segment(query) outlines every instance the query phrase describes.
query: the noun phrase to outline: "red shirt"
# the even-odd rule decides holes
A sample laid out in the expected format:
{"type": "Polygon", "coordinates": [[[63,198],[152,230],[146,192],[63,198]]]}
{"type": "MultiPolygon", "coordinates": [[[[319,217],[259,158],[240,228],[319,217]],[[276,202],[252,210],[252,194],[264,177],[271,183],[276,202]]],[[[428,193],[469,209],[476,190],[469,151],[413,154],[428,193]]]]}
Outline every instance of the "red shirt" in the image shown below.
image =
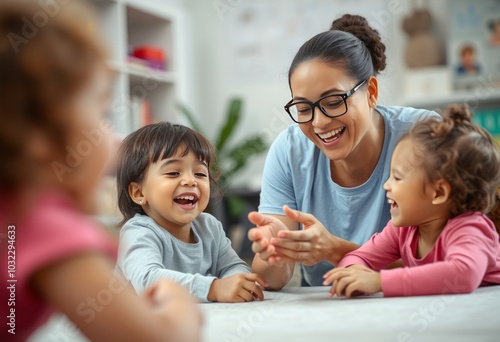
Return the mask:
{"type": "Polygon", "coordinates": [[[102,252],[114,258],[116,254],[116,245],[108,235],[89,218],[77,211],[71,200],[61,192],[45,192],[39,196],[35,204],[19,222],[7,222],[8,211],[6,198],[0,198],[0,293],[1,297],[0,308],[0,341],[23,341],[37,328],[45,322],[53,311],[50,305],[31,288],[29,282],[34,273],[46,267],[59,262],[83,252],[102,252]]]}

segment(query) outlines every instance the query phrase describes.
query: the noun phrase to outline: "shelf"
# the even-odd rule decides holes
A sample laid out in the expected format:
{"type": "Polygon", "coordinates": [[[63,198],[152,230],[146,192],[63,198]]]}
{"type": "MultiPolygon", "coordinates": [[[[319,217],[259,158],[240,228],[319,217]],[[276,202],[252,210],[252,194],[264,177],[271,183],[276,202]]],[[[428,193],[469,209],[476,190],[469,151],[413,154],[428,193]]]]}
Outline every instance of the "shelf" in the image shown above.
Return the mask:
{"type": "Polygon", "coordinates": [[[178,51],[177,41],[174,37],[175,30],[178,26],[177,22],[180,17],[177,12],[173,11],[170,4],[157,1],[129,0],[90,0],[98,15],[93,26],[98,26],[109,53],[108,66],[114,73],[112,97],[108,115],[113,122],[117,134],[124,136],[136,129],[147,120],[141,120],[135,114],[139,105],[143,108],[150,108],[152,122],[165,121],[176,121],[176,106],[178,87],[178,70],[174,64],[178,51]],[[163,49],[165,58],[163,62],[166,70],[158,70],[154,67],[150,69],[149,64],[138,59],[136,63],[131,62],[131,52],[137,47],[150,45],[163,49]]]}
{"type": "Polygon", "coordinates": [[[418,108],[432,109],[439,108],[444,108],[452,103],[467,103],[474,109],[481,107],[500,107],[500,88],[484,87],[479,87],[467,91],[465,90],[458,91],[447,95],[432,96],[416,98],[407,98],[402,101],[402,105],[418,108]]]}
{"type": "Polygon", "coordinates": [[[169,71],[165,71],[152,69],[148,68],[148,69],[138,66],[127,64],[124,69],[124,72],[130,76],[131,78],[148,80],[152,80],[163,83],[175,83],[175,76],[173,72],[169,71]]]}
{"type": "Polygon", "coordinates": [[[151,45],[159,47],[164,51],[167,70],[172,70],[172,58],[171,54],[172,50],[172,29],[171,20],[167,18],[162,18],[131,6],[127,5],[126,9],[127,31],[127,48],[130,53],[135,47],[146,45],[151,45]]]}

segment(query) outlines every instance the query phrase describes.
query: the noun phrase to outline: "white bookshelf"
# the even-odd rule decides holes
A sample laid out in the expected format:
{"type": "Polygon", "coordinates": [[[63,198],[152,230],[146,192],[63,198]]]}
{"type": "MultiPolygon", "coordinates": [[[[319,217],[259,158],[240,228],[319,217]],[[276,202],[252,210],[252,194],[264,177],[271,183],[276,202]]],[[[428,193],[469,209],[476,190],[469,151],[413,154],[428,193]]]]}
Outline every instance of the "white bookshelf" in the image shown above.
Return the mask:
{"type": "Polygon", "coordinates": [[[171,8],[167,3],[159,1],[123,0],[90,0],[98,12],[98,27],[106,44],[110,57],[109,66],[116,73],[113,90],[113,96],[110,108],[110,117],[113,122],[117,133],[123,136],[138,128],[140,120],[134,117],[134,108],[133,101],[147,100],[151,106],[152,122],[176,120],[176,112],[175,103],[178,98],[179,79],[177,68],[178,54],[177,41],[179,14],[175,8],[171,8]],[[166,71],[160,71],[131,64],[127,60],[128,54],[135,46],[151,45],[163,48],[166,58],[166,71]]]}
{"type": "Polygon", "coordinates": [[[484,87],[481,87],[469,90],[458,90],[448,94],[414,98],[404,98],[401,105],[419,108],[433,109],[438,108],[444,109],[448,105],[454,103],[467,103],[473,109],[483,108],[500,107],[500,88],[484,87]]]}

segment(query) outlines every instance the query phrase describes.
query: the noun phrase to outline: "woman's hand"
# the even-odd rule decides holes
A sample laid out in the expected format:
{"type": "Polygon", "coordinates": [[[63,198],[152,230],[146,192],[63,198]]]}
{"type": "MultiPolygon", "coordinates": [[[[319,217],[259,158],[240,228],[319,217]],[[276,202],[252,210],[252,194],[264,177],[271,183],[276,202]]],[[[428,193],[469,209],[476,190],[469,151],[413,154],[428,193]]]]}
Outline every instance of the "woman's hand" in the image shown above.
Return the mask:
{"type": "Polygon", "coordinates": [[[333,284],[329,292],[331,297],[335,294],[338,298],[342,295],[349,297],[364,294],[373,294],[381,291],[382,290],[380,273],[361,265],[354,265],[347,268],[336,268],[328,272],[323,276],[324,280],[323,285],[328,285],[333,284]]]}
{"type": "Polygon", "coordinates": [[[276,261],[290,261],[302,263],[306,265],[313,265],[322,261],[329,261],[335,249],[333,240],[335,237],[329,233],[326,229],[313,215],[290,209],[287,205],[282,208],[286,216],[303,225],[303,230],[294,231],[282,230],[277,232],[277,237],[270,238],[270,250],[272,250],[276,261]]]}
{"type": "Polygon", "coordinates": [[[216,279],[213,281],[209,291],[207,299],[211,301],[232,303],[237,302],[249,302],[255,299],[263,300],[264,298],[263,292],[261,288],[257,283],[263,286],[268,286],[267,282],[259,275],[252,273],[247,274],[241,273],[226,278],[216,279]]]}
{"type": "Polygon", "coordinates": [[[270,264],[279,264],[282,262],[276,262],[276,258],[277,254],[274,245],[271,244],[271,240],[275,237],[277,237],[280,231],[288,231],[287,226],[280,220],[274,217],[256,212],[251,212],[248,216],[250,222],[254,223],[257,227],[249,230],[248,237],[252,242],[252,251],[255,253],[259,253],[259,257],[270,264]]]}

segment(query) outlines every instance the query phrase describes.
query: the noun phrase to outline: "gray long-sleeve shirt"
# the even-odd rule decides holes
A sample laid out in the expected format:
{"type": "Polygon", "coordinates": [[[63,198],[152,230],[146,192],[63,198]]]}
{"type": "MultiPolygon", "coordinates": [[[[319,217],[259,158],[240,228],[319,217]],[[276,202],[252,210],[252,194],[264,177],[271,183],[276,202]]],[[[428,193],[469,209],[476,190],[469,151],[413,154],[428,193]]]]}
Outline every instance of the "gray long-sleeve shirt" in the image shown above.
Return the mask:
{"type": "Polygon", "coordinates": [[[189,292],[201,301],[206,302],[210,287],[214,279],[228,277],[240,273],[249,273],[250,269],[246,263],[240,259],[231,246],[231,242],[226,236],[220,222],[209,214],[203,213],[193,221],[191,227],[193,231],[196,243],[185,243],[172,236],[168,231],[162,228],[152,219],[148,216],[137,214],[126,223],[121,229],[117,267],[117,271],[123,275],[132,285],[139,294],[160,279],[167,278],[174,281],[187,288],[189,292]]]}

